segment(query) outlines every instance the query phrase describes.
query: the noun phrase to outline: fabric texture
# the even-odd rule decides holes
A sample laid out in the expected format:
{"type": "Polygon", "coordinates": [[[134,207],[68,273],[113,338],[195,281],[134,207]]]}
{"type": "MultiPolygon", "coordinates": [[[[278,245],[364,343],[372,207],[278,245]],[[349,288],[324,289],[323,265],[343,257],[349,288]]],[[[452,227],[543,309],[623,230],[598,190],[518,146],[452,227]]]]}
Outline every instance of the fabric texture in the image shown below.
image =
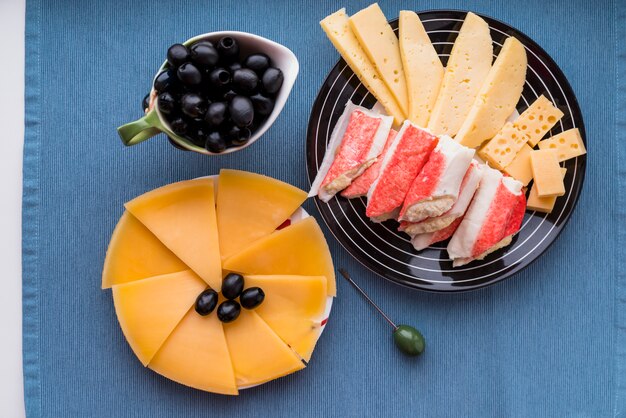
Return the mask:
{"type": "MultiPolygon", "coordinates": [[[[339,277],[338,296],[328,325],[306,370],[246,391],[235,398],[204,393],[176,384],[141,366],[125,341],[115,316],[111,293],[100,289],[101,272],[108,240],[127,200],[169,182],[217,173],[221,167],[261,172],[306,189],[305,145],[308,116],[318,89],[339,57],[317,23],[342,5],[332,1],[299,2],[221,1],[112,1],[28,0],[27,5],[26,62],[26,128],[24,154],[23,243],[24,386],[28,417],[342,416],[481,417],[626,417],[626,165],[622,162],[626,155],[626,3],[620,0],[593,2],[582,0],[495,2],[448,0],[380,2],[388,18],[397,17],[399,10],[467,9],[495,17],[527,33],[555,59],[571,83],[583,113],[587,131],[588,161],[584,187],[576,210],[561,236],[541,258],[512,279],[476,292],[460,294],[427,294],[398,287],[371,273],[349,256],[325,229],[336,267],[345,267],[395,321],[419,327],[428,342],[422,358],[405,358],[393,345],[390,327],[339,277]],[[114,128],[141,116],[140,104],[169,45],[201,33],[229,29],[257,33],[292,48],[300,62],[300,74],[282,114],[261,140],[243,151],[218,158],[175,151],[163,136],[130,148],[123,147],[114,128]]],[[[370,0],[345,2],[350,14],[368,5],[370,0]]],[[[310,199],[304,207],[322,222],[310,199]]]]}

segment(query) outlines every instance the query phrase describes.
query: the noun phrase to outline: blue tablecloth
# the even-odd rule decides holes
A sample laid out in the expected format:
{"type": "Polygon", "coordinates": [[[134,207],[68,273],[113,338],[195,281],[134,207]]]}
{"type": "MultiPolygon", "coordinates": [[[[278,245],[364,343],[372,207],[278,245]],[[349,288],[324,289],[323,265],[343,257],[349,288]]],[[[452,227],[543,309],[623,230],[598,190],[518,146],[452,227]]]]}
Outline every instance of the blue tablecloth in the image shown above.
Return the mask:
{"type": "MultiPolygon", "coordinates": [[[[498,18],[522,30],[540,44],[562,68],[577,95],[586,122],[589,155],[585,183],[577,209],[558,241],[532,266],[506,282],[471,294],[427,294],[398,287],[366,271],[326,232],[336,265],[346,267],[395,320],[419,326],[427,340],[427,350],[421,358],[406,358],[393,347],[389,328],[343,280],[330,321],[308,369],[230,398],[192,390],[165,379],[141,366],[125,341],[115,317],[110,291],[100,291],[100,276],[107,244],[125,200],[169,182],[215,173],[222,167],[250,170],[273,176],[306,189],[305,142],[308,115],[317,90],[339,57],[319,27],[318,21],[341,6],[336,1],[295,2],[227,1],[112,1],[28,0],[27,5],[26,56],[26,131],[24,157],[23,262],[24,367],[26,407],[29,417],[330,416],[497,417],[585,417],[626,416],[626,197],[626,47],[626,3],[620,0],[602,2],[537,0],[492,2],[449,0],[383,2],[382,8],[390,19],[402,9],[423,10],[437,8],[469,9],[498,18]],[[223,29],[250,31],[287,45],[299,57],[301,72],[284,111],[262,141],[235,155],[212,158],[176,151],[163,138],[125,149],[114,128],[141,115],[140,103],[169,45],[200,33],[223,29]]],[[[369,4],[367,0],[347,4],[351,13],[369,4]]],[[[305,208],[319,216],[310,201],[305,208]]]]}

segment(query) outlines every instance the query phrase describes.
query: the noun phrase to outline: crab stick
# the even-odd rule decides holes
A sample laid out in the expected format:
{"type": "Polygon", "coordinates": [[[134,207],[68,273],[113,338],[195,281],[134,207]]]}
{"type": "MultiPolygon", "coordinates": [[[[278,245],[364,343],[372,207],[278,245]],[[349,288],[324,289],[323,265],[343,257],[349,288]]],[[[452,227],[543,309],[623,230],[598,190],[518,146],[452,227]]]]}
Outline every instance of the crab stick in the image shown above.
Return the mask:
{"type": "Polygon", "coordinates": [[[411,242],[413,246],[416,250],[420,251],[435,243],[443,241],[451,237],[454,233],[462,221],[462,217],[459,217],[450,224],[444,228],[433,232],[421,233],[412,236],[411,242]]]}
{"type": "Polygon", "coordinates": [[[383,158],[398,132],[392,129],[391,128],[382,152],[379,158],[347,187],[347,188],[342,191],[341,195],[349,199],[364,196],[366,196],[369,189],[376,179],[378,177],[383,158]]]}
{"type": "Polygon", "coordinates": [[[323,160],[309,193],[309,197],[317,195],[321,200],[327,202],[338,192],[349,186],[353,180],[359,176],[376,161],[385,144],[393,121],[393,117],[381,115],[368,109],[349,102],[333,131],[323,160]]]}
{"type": "Polygon", "coordinates": [[[431,217],[436,217],[450,210],[458,197],[462,181],[475,153],[475,150],[462,146],[451,138],[445,135],[440,137],[439,142],[421,171],[412,184],[406,196],[403,207],[400,212],[400,220],[405,220],[411,222],[418,222],[431,217]]]}
{"type": "Polygon", "coordinates": [[[485,166],[482,179],[470,206],[467,211],[461,223],[454,233],[447,247],[448,253],[455,267],[464,265],[474,260],[482,259],[492,252],[510,244],[513,236],[519,230],[524,214],[526,203],[525,196],[522,190],[522,183],[510,177],[505,177],[498,171],[485,166]]]}
{"type": "Polygon", "coordinates": [[[437,146],[438,138],[429,132],[409,122],[405,121],[386,153],[381,164],[378,177],[371,186],[367,195],[368,199],[366,214],[373,222],[380,222],[397,217],[406,195],[413,181],[423,167],[432,151],[437,146]]]}
{"type": "MultiPolygon", "coordinates": [[[[446,212],[441,215],[435,217],[431,217],[419,222],[413,223],[406,221],[401,222],[399,230],[403,231],[412,236],[429,233],[441,230],[447,227],[457,219],[462,217],[465,213],[473,197],[478,186],[483,173],[483,166],[473,159],[470,164],[462,180],[458,197],[452,207],[446,212]]],[[[440,240],[434,242],[442,241],[440,240]]]]}

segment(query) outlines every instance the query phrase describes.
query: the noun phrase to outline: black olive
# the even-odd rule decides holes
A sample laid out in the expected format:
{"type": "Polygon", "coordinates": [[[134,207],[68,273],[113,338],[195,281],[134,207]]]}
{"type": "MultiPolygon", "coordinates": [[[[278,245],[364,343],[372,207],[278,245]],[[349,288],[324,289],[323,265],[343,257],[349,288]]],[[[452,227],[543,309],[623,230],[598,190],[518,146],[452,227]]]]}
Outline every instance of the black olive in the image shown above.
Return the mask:
{"type": "Polygon", "coordinates": [[[203,39],[203,40],[198,41],[193,45],[208,45],[214,48],[215,48],[215,44],[214,43],[207,39],[203,39]]]}
{"type": "Polygon", "coordinates": [[[226,148],[226,142],[223,136],[219,131],[214,131],[209,134],[205,143],[205,149],[213,153],[219,153],[223,152],[226,148]]]}
{"type": "Polygon", "coordinates": [[[202,81],[202,75],[200,71],[194,64],[190,63],[184,63],[178,68],[177,73],[178,79],[184,84],[188,86],[194,86],[199,85],[202,81]]]}
{"type": "Polygon", "coordinates": [[[180,117],[173,119],[169,124],[171,129],[175,134],[180,135],[184,135],[187,131],[188,127],[188,123],[183,119],[180,117]]]}
{"type": "Polygon", "coordinates": [[[227,104],[224,102],[214,102],[209,105],[204,121],[208,123],[208,125],[213,127],[217,127],[223,123],[226,118],[227,114],[227,104]]]}
{"type": "Polygon", "coordinates": [[[229,104],[229,113],[234,123],[239,127],[245,127],[249,126],[252,122],[254,118],[254,110],[253,105],[250,99],[246,97],[238,95],[231,100],[229,104]]]}
{"type": "Polygon", "coordinates": [[[181,99],[181,109],[184,114],[194,119],[198,119],[203,118],[207,110],[207,103],[200,95],[193,93],[188,93],[183,95],[181,99]]]}
{"type": "Polygon", "coordinates": [[[241,310],[240,304],[237,301],[228,300],[223,302],[218,306],[217,311],[217,315],[219,320],[224,323],[228,323],[233,321],[239,317],[241,310]]]}
{"type": "Polygon", "coordinates": [[[234,61],[238,59],[239,53],[239,46],[237,41],[233,38],[229,36],[225,36],[219,40],[217,45],[217,49],[220,54],[221,58],[227,61],[234,61]]]}
{"type": "Polygon", "coordinates": [[[257,74],[253,71],[247,68],[243,68],[235,71],[232,76],[233,80],[233,85],[236,91],[237,91],[241,94],[248,95],[253,93],[257,88],[259,81],[257,74]]]}
{"type": "Polygon", "coordinates": [[[222,286],[222,293],[225,298],[230,299],[236,299],[240,295],[243,290],[244,286],[244,278],[240,274],[234,273],[230,273],[223,279],[222,286]]]}
{"type": "Polygon", "coordinates": [[[270,98],[259,93],[250,97],[254,107],[255,113],[259,115],[266,116],[270,114],[274,108],[275,104],[274,99],[270,98]]]}
{"type": "Polygon", "coordinates": [[[160,112],[164,114],[170,114],[175,109],[176,105],[176,100],[173,95],[169,92],[164,92],[159,95],[157,103],[160,112]]]}
{"type": "Polygon", "coordinates": [[[234,146],[240,146],[245,144],[250,138],[252,134],[250,129],[245,127],[240,129],[237,125],[233,125],[228,131],[228,138],[234,146]]]}
{"type": "Polygon", "coordinates": [[[178,80],[173,70],[165,70],[158,74],[154,81],[154,89],[159,93],[169,90],[178,84],[178,80]]]}
{"type": "Polygon", "coordinates": [[[266,69],[270,67],[270,59],[266,54],[260,53],[249,55],[245,60],[243,66],[254,71],[258,74],[263,74],[266,69]]]}
{"type": "Polygon", "coordinates": [[[226,67],[230,73],[234,73],[237,69],[238,70],[242,68],[242,65],[238,62],[227,63],[226,67]]]}
{"type": "Polygon", "coordinates": [[[252,287],[243,291],[240,297],[240,302],[242,307],[246,309],[253,309],[260,305],[264,300],[265,295],[262,289],[258,287],[252,287]]]}
{"type": "Polygon", "coordinates": [[[149,93],[143,98],[142,103],[142,108],[144,111],[145,112],[149,108],[150,102],[150,93],[149,93]]]}
{"type": "Polygon", "coordinates": [[[228,90],[227,92],[223,94],[223,99],[228,102],[230,102],[237,94],[236,92],[232,90],[228,90]]]}
{"type": "Polygon", "coordinates": [[[209,81],[212,86],[216,88],[221,88],[219,89],[226,88],[230,84],[231,80],[231,75],[226,69],[222,68],[216,68],[209,73],[209,81]]]}
{"type": "Polygon", "coordinates": [[[195,309],[198,314],[205,316],[209,314],[216,308],[218,300],[218,293],[211,289],[207,289],[201,293],[197,298],[195,304],[195,309]]]}
{"type": "Polygon", "coordinates": [[[264,91],[268,93],[273,94],[277,93],[280,89],[283,83],[284,78],[281,70],[273,67],[269,67],[263,74],[262,79],[262,84],[264,91]]]}
{"type": "Polygon", "coordinates": [[[202,68],[210,68],[216,65],[219,59],[219,55],[215,47],[210,43],[197,43],[191,47],[191,59],[193,63],[202,68]]]}
{"type": "Polygon", "coordinates": [[[205,127],[198,125],[193,125],[188,129],[187,136],[194,144],[199,146],[204,147],[207,140],[209,134],[207,129],[205,127]]]}
{"type": "Polygon", "coordinates": [[[188,48],[181,44],[175,44],[170,46],[167,52],[167,59],[168,63],[173,67],[171,68],[177,68],[183,64],[188,61],[190,54],[188,48]]]}

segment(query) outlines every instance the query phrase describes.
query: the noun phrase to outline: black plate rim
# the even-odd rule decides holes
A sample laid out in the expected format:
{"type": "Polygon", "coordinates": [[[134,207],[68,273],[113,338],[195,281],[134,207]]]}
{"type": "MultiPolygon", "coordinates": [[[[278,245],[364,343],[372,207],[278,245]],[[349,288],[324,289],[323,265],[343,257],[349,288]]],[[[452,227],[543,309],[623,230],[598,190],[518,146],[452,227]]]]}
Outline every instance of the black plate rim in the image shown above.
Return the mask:
{"type": "MultiPolygon", "coordinates": [[[[390,277],[378,271],[363,261],[360,254],[345,243],[335,233],[321,210],[319,199],[313,197],[316,208],[324,223],[335,239],[350,255],[364,267],[389,282],[402,287],[429,293],[442,294],[454,294],[472,292],[503,282],[535,263],[559,238],[575,211],[583,188],[586,172],[586,154],[576,158],[582,158],[581,171],[573,190],[574,196],[571,209],[568,213],[549,244],[537,250],[531,260],[526,263],[517,263],[509,270],[496,276],[490,280],[466,287],[449,287],[445,289],[428,287],[399,277],[390,277]]],[[[573,100],[570,106],[585,147],[588,148],[586,130],[582,113],[578,100],[567,77],[560,67],[548,53],[535,41],[519,29],[509,24],[485,14],[461,9],[428,9],[421,11],[415,11],[421,19],[424,14],[467,13],[471,12],[479,16],[500,24],[509,30],[526,45],[527,49],[533,48],[546,59],[546,69],[552,66],[557,69],[562,76],[558,81],[562,88],[564,96],[573,100]]],[[[321,91],[327,84],[334,70],[345,61],[340,55],[337,61],[330,70],[321,85],[311,109],[316,108],[321,91]]],[[[305,164],[310,189],[312,180],[309,174],[309,146],[305,154],[305,164]]],[[[310,113],[307,125],[307,144],[312,134],[312,120],[313,112],[310,113]]],[[[387,20],[391,24],[396,23],[399,18],[387,20]]],[[[414,278],[419,281],[428,281],[418,277],[414,278]]]]}

